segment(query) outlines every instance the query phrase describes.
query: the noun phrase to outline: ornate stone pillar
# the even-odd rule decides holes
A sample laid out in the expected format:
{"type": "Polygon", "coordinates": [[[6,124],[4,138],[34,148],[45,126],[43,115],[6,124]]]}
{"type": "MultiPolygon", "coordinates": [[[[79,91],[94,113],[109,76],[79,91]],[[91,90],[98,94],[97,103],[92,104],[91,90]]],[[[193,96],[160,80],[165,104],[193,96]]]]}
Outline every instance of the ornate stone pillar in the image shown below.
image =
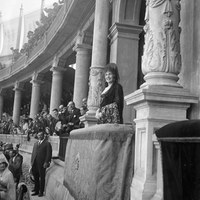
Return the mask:
{"type": "Polygon", "coordinates": [[[30,114],[30,118],[34,119],[39,110],[40,94],[40,89],[42,82],[43,84],[42,80],[42,76],[37,73],[34,73],[32,77],[31,84],[32,82],[32,90],[31,101],[30,114]]]}
{"type": "Polygon", "coordinates": [[[144,52],[142,64],[142,70],[145,76],[144,78],[146,82],[140,87],[140,89],[126,96],[125,99],[128,105],[132,105],[136,111],[135,126],[135,166],[134,175],[131,187],[131,200],[163,200],[163,195],[162,187],[158,186],[162,174],[156,172],[155,167],[157,164],[153,150],[153,137],[155,130],[169,123],[177,121],[186,120],[187,109],[193,104],[198,103],[198,98],[183,88],[177,83],[178,79],[178,75],[181,69],[180,41],[180,30],[179,26],[180,16],[180,1],[164,0],[157,0],[153,1],[147,0],[146,3],[147,7],[145,21],[146,19],[145,32],[146,30],[144,52]]]}
{"type": "MultiPolygon", "coordinates": [[[[126,96],[125,99],[128,105],[132,105],[136,111],[135,128],[135,160],[134,167],[135,165],[134,175],[131,187],[131,200],[152,200],[158,189],[157,182],[160,178],[155,170],[155,167],[157,164],[153,151],[153,137],[155,130],[169,123],[177,121],[186,120],[186,116],[187,110],[192,103],[198,103],[198,98],[191,94],[187,91],[181,88],[165,86],[152,85],[140,89],[131,94],[126,96]]],[[[163,198],[160,196],[160,200],[163,198]]]]}
{"type": "Polygon", "coordinates": [[[89,110],[85,116],[86,118],[86,126],[91,124],[95,124],[96,123],[95,114],[96,111],[99,106],[100,102],[100,96],[102,91],[104,87],[104,75],[103,71],[105,66],[107,63],[107,40],[108,34],[109,12],[109,0],[96,0],[95,8],[94,27],[93,40],[92,55],[92,59],[90,71],[90,82],[88,100],[88,108],[89,110]]]}
{"type": "Polygon", "coordinates": [[[4,100],[4,93],[2,89],[0,89],[0,120],[2,117],[3,112],[4,100]]]}
{"type": "Polygon", "coordinates": [[[181,28],[179,27],[180,17],[180,0],[175,1],[169,0],[160,0],[154,1],[146,0],[146,13],[145,18],[146,24],[144,28],[145,32],[146,32],[145,37],[144,54],[142,60],[142,70],[144,74],[145,83],[141,87],[148,85],[168,85],[178,87],[182,87],[177,83],[178,79],[178,75],[181,69],[180,41],[180,34],[181,28]]]}
{"type": "Polygon", "coordinates": [[[23,83],[17,81],[15,84],[14,89],[15,93],[14,98],[13,113],[13,120],[14,124],[19,125],[20,117],[20,111],[21,103],[21,99],[23,88],[23,83]]]}
{"type": "Polygon", "coordinates": [[[74,48],[74,49],[77,53],[76,54],[76,69],[75,76],[74,91],[73,100],[75,103],[76,107],[80,108],[82,105],[82,100],[83,98],[87,98],[88,94],[88,89],[89,73],[89,69],[91,62],[91,52],[92,48],[91,45],[87,44],[80,42],[82,43],[77,43],[74,48]]]}
{"type": "Polygon", "coordinates": [[[59,59],[56,57],[54,57],[54,58],[51,70],[53,72],[52,77],[51,95],[50,104],[50,112],[52,115],[52,110],[56,108],[58,109],[59,106],[61,102],[62,92],[62,87],[63,73],[66,69],[64,67],[64,60],[59,59]]]}
{"type": "MultiPolygon", "coordinates": [[[[136,90],[137,90],[138,86],[137,87],[138,81],[137,83],[138,77],[138,54],[139,34],[140,34],[142,30],[142,26],[136,25],[132,25],[123,23],[114,23],[110,29],[110,34],[109,36],[111,40],[110,62],[112,62],[117,63],[119,71],[120,77],[120,83],[122,84],[124,92],[124,95],[127,95],[136,90]]],[[[132,123],[132,119],[135,118],[135,112],[130,106],[124,105],[124,109],[123,114],[124,123],[132,123]]]]}

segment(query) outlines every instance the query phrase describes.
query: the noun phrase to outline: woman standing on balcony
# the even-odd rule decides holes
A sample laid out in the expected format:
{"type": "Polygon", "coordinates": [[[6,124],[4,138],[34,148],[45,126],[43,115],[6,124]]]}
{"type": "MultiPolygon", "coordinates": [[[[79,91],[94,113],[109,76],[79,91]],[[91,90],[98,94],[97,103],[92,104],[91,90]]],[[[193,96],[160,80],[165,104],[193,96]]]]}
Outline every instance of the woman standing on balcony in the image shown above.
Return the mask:
{"type": "Polygon", "coordinates": [[[117,65],[113,63],[109,63],[105,68],[105,76],[106,86],[104,90],[101,95],[101,98],[100,107],[96,112],[96,118],[98,119],[98,123],[100,124],[111,123],[117,123],[122,124],[123,122],[123,116],[122,118],[123,110],[123,105],[124,97],[123,90],[122,86],[118,83],[119,79],[119,75],[117,67],[117,65]]]}

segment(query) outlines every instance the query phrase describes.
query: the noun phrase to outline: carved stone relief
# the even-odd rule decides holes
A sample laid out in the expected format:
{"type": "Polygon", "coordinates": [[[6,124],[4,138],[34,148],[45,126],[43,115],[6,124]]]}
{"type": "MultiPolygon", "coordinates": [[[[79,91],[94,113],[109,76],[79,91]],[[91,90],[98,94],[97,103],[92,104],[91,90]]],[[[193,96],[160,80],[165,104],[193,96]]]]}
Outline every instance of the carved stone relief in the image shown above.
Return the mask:
{"type": "Polygon", "coordinates": [[[144,29],[146,33],[145,36],[144,54],[142,60],[142,70],[145,75],[151,72],[160,72],[171,73],[177,75],[180,73],[181,67],[180,42],[180,29],[179,25],[180,19],[180,0],[148,0],[146,3],[147,8],[146,9],[145,19],[146,23],[144,29]]]}
{"type": "Polygon", "coordinates": [[[102,69],[100,68],[92,68],[90,72],[89,89],[88,102],[88,106],[89,108],[94,107],[99,107],[100,103],[100,97],[103,90],[104,84],[104,74],[102,69]]]}

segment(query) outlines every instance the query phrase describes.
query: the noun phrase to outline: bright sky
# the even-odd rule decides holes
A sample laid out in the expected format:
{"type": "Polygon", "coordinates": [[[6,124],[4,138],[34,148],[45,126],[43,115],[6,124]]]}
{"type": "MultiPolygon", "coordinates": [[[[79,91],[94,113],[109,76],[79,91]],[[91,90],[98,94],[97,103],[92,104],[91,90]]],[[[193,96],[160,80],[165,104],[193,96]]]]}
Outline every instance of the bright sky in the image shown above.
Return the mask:
{"type": "MultiPolygon", "coordinates": [[[[19,16],[21,4],[23,5],[23,10],[24,14],[25,14],[29,13],[33,11],[41,8],[41,1],[43,0],[0,0],[0,11],[2,14],[2,20],[5,21],[19,16]]],[[[58,2],[58,0],[45,0],[45,6],[47,6],[52,5],[54,2],[58,2]]]]}

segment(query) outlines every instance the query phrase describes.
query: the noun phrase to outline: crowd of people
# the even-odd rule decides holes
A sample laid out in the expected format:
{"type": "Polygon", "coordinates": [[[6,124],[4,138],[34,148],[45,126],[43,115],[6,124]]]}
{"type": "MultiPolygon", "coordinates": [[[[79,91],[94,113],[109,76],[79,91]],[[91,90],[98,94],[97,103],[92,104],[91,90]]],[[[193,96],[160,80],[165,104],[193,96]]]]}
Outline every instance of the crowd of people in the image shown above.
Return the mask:
{"type": "Polygon", "coordinates": [[[17,145],[14,148],[12,143],[5,143],[1,142],[0,145],[0,195],[0,199],[3,200],[22,200],[25,196],[28,191],[28,190],[25,184],[23,186],[23,191],[22,188],[22,183],[19,188],[19,182],[22,175],[22,170],[23,156],[19,153],[18,148],[19,150],[19,145],[17,145]]]}
{"type": "MultiPolygon", "coordinates": [[[[76,108],[74,101],[69,101],[66,107],[61,104],[58,108],[54,108],[50,114],[48,110],[44,109],[32,119],[25,114],[21,117],[20,123],[19,127],[15,125],[11,117],[2,117],[2,120],[0,122],[0,134],[26,134],[29,141],[31,136],[36,136],[39,129],[43,129],[46,135],[49,136],[56,135],[60,136],[64,134],[69,135],[71,130],[84,127],[84,124],[80,121],[79,117],[83,115],[88,111],[87,104],[87,98],[82,99],[82,105],[80,108],[76,108]]],[[[124,98],[122,86],[118,83],[119,79],[119,75],[117,65],[113,63],[109,63],[105,68],[105,80],[106,86],[104,90],[101,95],[100,106],[96,113],[96,117],[99,124],[106,123],[123,123],[123,119],[122,115],[123,111],[123,98],[124,98]]]]}
{"type": "MultiPolygon", "coordinates": [[[[31,159],[31,169],[30,171],[34,178],[34,187],[32,195],[37,195],[40,197],[44,195],[45,175],[46,170],[50,165],[52,154],[52,148],[47,136],[56,135],[60,136],[64,135],[68,136],[73,129],[83,128],[84,124],[80,120],[80,116],[85,115],[88,110],[87,105],[87,98],[82,99],[82,105],[80,108],[76,108],[74,101],[69,101],[66,107],[62,105],[53,109],[51,115],[45,108],[41,113],[36,115],[34,119],[28,117],[24,114],[21,118],[20,127],[14,124],[12,119],[5,115],[0,122],[0,133],[7,134],[26,134],[28,141],[33,136],[39,140],[34,144],[31,159]]],[[[119,75],[117,65],[112,62],[105,67],[105,78],[106,86],[101,95],[100,107],[96,112],[96,117],[99,124],[114,123],[123,124],[123,119],[122,115],[123,111],[123,99],[124,99],[122,86],[119,83],[119,75]]],[[[16,199],[16,195],[23,200],[24,191],[28,189],[24,186],[25,190],[22,190],[22,186],[16,193],[22,174],[22,170],[23,156],[18,152],[19,145],[13,148],[12,144],[6,144],[0,143],[0,149],[4,154],[0,154],[0,199],[12,200],[16,199]],[[3,159],[1,156],[4,155],[3,159]]]]}
{"type": "Polygon", "coordinates": [[[0,122],[0,134],[22,134],[27,135],[27,139],[30,140],[31,136],[36,137],[39,129],[43,129],[46,135],[48,136],[57,135],[59,136],[66,133],[68,136],[71,130],[84,127],[84,124],[80,121],[79,117],[83,115],[87,112],[87,100],[85,97],[82,101],[82,105],[80,109],[76,107],[74,102],[72,101],[71,100],[65,108],[62,104],[58,107],[60,108],[55,108],[52,110],[52,114],[50,114],[47,110],[43,110],[41,113],[36,115],[34,119],[31,118],[25,115],[21,116],[21,118],[20,122],[18,126],[14,124],[12,118],[8,116],[3,115],[2,119],[0,122]]]}
{"type": "MultiPolygon", "coordinates": [[[[23,166],[22,168],[23,160],[23,156],[19,152],[19,143],[14,148],[12,143],[3,143],[1,140],[0,145],[0,200],[30,200],[30,194],[28,184],[23,179],[23,166]]],[[[37,134],[38,141],[35,142],[32,150],[31,159],[29,174],[31,174],[34,185],[32,196],[38,195],[41,198],[44,194],[45,182],[45,178],[46,170],[50,165],[52,157],[52,148],[51,144],[45,136],[44,130],[40,129],[37,134]]]]}

